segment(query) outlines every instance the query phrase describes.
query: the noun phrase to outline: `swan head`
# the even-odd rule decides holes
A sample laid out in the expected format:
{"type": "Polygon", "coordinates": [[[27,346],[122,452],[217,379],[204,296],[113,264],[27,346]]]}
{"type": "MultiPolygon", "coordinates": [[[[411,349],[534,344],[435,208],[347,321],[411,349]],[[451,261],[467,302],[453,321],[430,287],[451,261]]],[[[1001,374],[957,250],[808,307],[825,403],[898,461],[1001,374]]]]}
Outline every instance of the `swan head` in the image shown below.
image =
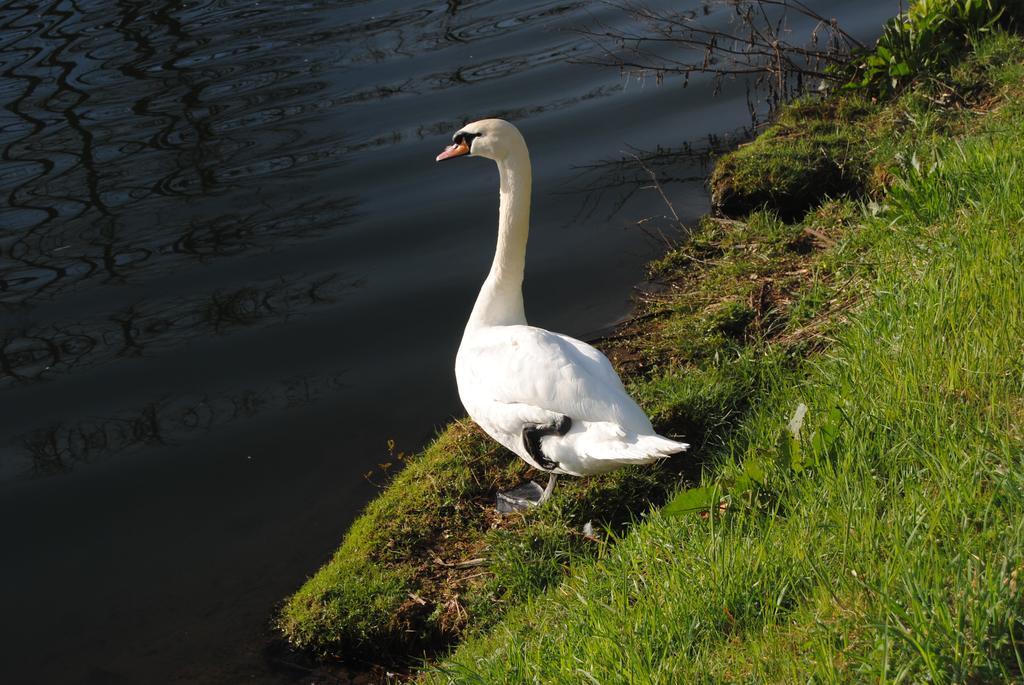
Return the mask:
{"type": "Polygon", "coordinates": [[[485,119],[465,125],[452,136],[453,143],[436,157],[436,162],[467,155],[483,157],[499,162],[514,154],[526,151],[526,144],[521,134],[515,126],[505,120],[497,119],[485,119]]]}

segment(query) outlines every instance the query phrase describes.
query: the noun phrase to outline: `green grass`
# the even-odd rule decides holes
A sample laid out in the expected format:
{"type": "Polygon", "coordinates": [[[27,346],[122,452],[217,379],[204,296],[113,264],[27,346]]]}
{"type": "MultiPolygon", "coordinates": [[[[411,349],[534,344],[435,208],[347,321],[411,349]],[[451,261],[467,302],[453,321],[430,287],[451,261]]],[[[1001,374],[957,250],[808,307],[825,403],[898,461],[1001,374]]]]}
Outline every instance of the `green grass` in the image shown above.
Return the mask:
{"type": "MultiPolygon", "coordinates": [[[[706,443],[704,488],[696,502],[715,492],[707,511],[670,515],[656,511],[602,547],[597,561],[572,563],[566,579],[509,611],[493,629],[468,641],[423,677],[428,682],[490,683],[897,682],[1002,682],[1022,680],[1024,658],[1024,268],[1024,43],[999,34],[987,40],[951,80],[987,74],[975,107],[934,101],[931,83],[876,112],[864,126],[891,133],[874,151],[886,169],[882,207],[852,216],[856,227],[824,234],[833,243],[808,269],[774,335],[760,344],[735,347],[715,378],[728,388],[730,374],[761,374],[754,408],[736,417],[735,428],[706,443]],[[796,438],[786,425],[801,402],[810,408],[796,438]],[[791,356],[801,341],[824,350],[801,364],[791,356]]],[[[737,339],[713,323],[734,321],[740,309],[730,304],[678,360],[634,383],[648,401],[682,392],[691,359],[713,354],[708,340],[737,339]]],[[[818,212],[844,226],[851,221],[852,202],[830,203],[818,212]]],[[[682,268],[706,257],[698,239],[690,262],[684,253],[669,256],[663,266],[682,268]]],[[[679,303],[680,311],[702,311],[698,295],[679,303]]]]}
{"type": "Polygon", "coordinates": [[[960,61],[933,72],[915,72],[914,86],[880,102],[859,91],[845,92],[833,97],[808,96],[788,105],[761,135],[719,160],[710,178],[712,204],[724,215],[740,218],[765,207],[787,220],[797,220],[829,198],[883,198],[894,174],[909,163],[908,139],[912,137],[915,143],[940,140],[964,133],[980,119],[975,114],[1001,98],[1003,91],[1013,85],[1002,65],[1019,59],[1015,41],[1006,34],[997,32],[978,44],[960,61]]]}
{"type": "MultiPolygon", "coordinates": [[[[760,215],[741,225],[707,221],[684,251],[669,257],[668,261],[700,260],[688,266],[658,266],[674,292],[645,305],[651,320],[624,331],[604,347],[621,368],[630,367],[625,379],[663,432],[683,435],[695,446],[692,455],[661,466],[626,468],[600,477],[562,480],[549,505],[523,513],[501,516],[494,511],[494,493],[535,475],[521,461],[492,443],[467,421],[450,425],[426,451],[403,460],[408,463],[352,526],[334,557],[285,602],[277,624],[292,645],[330,659],[369,659],[401,664],[444,647],[497,622],[509,608],[562,581],[572,565],[599,557],[604,547],[580,532],[585,522],[618,533],[680,485],[699,477],[701,460],[711,445],[721,443],[777,373],[800,356],[802,345],[766,347],[765,340],[786,331],[787,294],[800,288],[799,278],[786,274],[819,258],[819,253],[791,247],[802,227],[785,225],[770,215],[760,215]],[[753,301],[762,290],[772,297],[753,301]]],[[[819,231],[842,229],[828,221],[822,221],[819,231]]]]}
{"type": "Polygon", "coordinates": [[[938,74],[952,65],[981,37],[997,28],[1020,29],[1024,24],[1024,8],[1018,0],[913,0],[906,11],[886,23],[880,36],[873,48],[856,55],[840,72],[849,72],[847,89],[859,89],[878,94],[887,94],[904,87],[922,76],[938,74]]]}
{"type": "Polygon", "coordinates": [[[755,140],[720,160],[713,171],[710,181],[713,206],[728,216],[742,216],[767,206],[786,220],[798,219],[824,199],[863,194],[871,179],[871,168],[862,121],[879,108],[861,95],[850,95],[841,99],[805,98],[786,107],[775,122],[755,140]]]}
{"type": "Polygon", "coordinates": [[[581,533],[586,522],[619,534],[681,485],[699,478],[702,461],[737,428],[740,419],[785,369],[797,367],[821,331],[790,324],[790,309],[798,300],[803,323],[820,319],[830,304],[801,297],[808,282],[801,270],[821,272],[818,289],[827,289],[831,278],[816,265],[826,254],[816,242],[838,239],[857,213],[850,204],[833,203],[813,212],[799,225],[786,225],[769,212],[753,215],[745,222],[704,221],[687,244],[651,268],[669,289],[642,305],[643,316],[602,344],[661,432],[683,435],[694,447],[686,456],[659,466],[627,468],[598,478],[562,479],[549,505],[520,514],[499,516],[494,510],[494,493],[535,475],[519,459],[495,446],[467,421],[450,425],[428,449],[414,456],[353,525],[334,557],[284,603],[277,625],[292,645],[332,660],[384,660],[398,668],[495,625],[508,610],[562,581],[574,566],[600,557],[606,547],[581,533]]]}
{"type": "Polygon", "coordinates": [[[744,221],[707,218],[684,245],[650,266],[666,290],[641,304],[637,318],[601,344],[662,433],[682,435],[695,446],[687,456],[662,467],[629,469],[584,480],[563,479],[550,505],[522,514],[500,516],[493,511],[494,492],[536,475],[465,421],[448,426],[431,446],[413,457],[353,525],[333,558],[284,603],[277,625],[293,646],[331,660],[369,659],[401,670],[470,638],[431,678],[472,682],[578,682],[591,672],[599,682],[791,681],[806,671],[826,680],[892,679],[904,667],[914,682],[924,674],[909,646],[926,641],[924,668],[946,668],[947,653],[957,653],[961,671],[988,678],[1017,658],[991,622],[1017,626],[1015,613],[989,596],[968,613],[953,602],[941,627],[923,621],[944,613],[927,602],[966,596],[997,581],[1016,592],[1017,543],[1014,464],[1006,456],[1018,447],[1021,400],[1006,384],[1020,383],[1020,371],[988,369],[997,352],[1019,362],[1005,347],[1020,332],[1011,296],[991,288],[1011,286],[1012,231],[995,229],[1019,224],[1019,159],[1024,50],[1020,40],[997,33],[980,44],[964,62],[880,105],[846,94],[838,102],[799,102],[779,119],[772,153],[758,156],[742,149],[722,162],[734,186],[759,182],[766,158],[809,187],[817,166],[782,154],[796,129],[842,141],[843,168],[856,169],[856,182],[832,199],[818,192],[786,224],[773,208],[743,213],[744,221]],[[684,510],[702,506],[717,514],[666,516],[655,510],[681,487],[684,510]],[[800,402],[811,408],[798,439],[784,429],[800,402]],[[583,535],[580,528],[589,520],[606,532],[599,542],[583,535]],[[993,318],[1015,328],[1001,337],[989,331],[993,318]],[[998,399],[977,384],[1003,382],[998,399]],[[981,276],[981,266],[997,271],[991,285],[981,276]],[[975,421],[981,407],[984,414],[1003,428],[975,421]],[[993,535],[1008,546],[997,554],[993,535]],[[508,677],[502,659],[516,666],[508,677]]]}

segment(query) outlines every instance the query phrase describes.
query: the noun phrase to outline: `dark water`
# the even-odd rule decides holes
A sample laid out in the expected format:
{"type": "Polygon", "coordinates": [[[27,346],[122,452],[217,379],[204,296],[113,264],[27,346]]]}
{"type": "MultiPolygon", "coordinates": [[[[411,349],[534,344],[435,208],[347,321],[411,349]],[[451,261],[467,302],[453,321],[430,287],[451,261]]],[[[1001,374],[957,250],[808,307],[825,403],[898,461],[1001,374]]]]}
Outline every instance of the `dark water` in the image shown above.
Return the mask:
{"type": "MultiPolygon", "coordinates": [[[[451,369],[462,326],[490,261],[495,236],[497,176],[492,163],[470,159],[435,165],[434,156],[464,121],[496,115],[516,121],[528,139],[534,163],[535,199],[525,298],[532,322],[586,338],[627,313],[631,288],[673,224],[644,172],[622,154],[733,134],[749,121],[743,84],[731,84],[715,99],[706,81],[661,86],[574,61],[594,53],[594,45],[571,29],[596,21],[617,25],[629,18],[604,4],[574,2],[472,3],[153,1],[92,2],[0,3],[0,377],[1,681],[10,683],[273,682],[287,678],[267,664],[262,650],[273,607],[328,556],[355,514],[377,490],[362,474],[389,458],[387,441],[415,451],[450,417],[461,413],[451,369]]],[[[650,161],[684,220],[706,211],[702,164],[693,158],[657,154],[650,161]]],[[[878,0],[868,3],[819,2],[859,35],[869,36],[897,6],[878,0]]]]}

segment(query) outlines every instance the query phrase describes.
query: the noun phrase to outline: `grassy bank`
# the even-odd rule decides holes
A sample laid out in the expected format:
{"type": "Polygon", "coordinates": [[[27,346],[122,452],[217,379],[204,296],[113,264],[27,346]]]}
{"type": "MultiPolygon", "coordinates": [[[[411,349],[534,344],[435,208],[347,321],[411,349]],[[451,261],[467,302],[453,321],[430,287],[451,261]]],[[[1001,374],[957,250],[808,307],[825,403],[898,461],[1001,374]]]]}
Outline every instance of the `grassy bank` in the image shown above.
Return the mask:
{"type": "MultiPolygon", "coordinates": [[[[801,291],[813,324],[824,302],[844,313],[822,318],[824,351],[801,364],[776,366],[775,378],[722,444],[707,449],[703,488],[683,491],[676,501],[614,540],[595,563],[578,564],[557,587],[513,610],[489,633],[470,640],[426,676],[429,682],[993,682],[1019,681],[1024,657],[1024,476],[1022,468],[1024,385],[1024,43],[996,35],[941,83],[926,83],[885,106],[870,106],[856,119],[877,169],[865,169],[865,179],[878,178],[880,207],[837,205],[856,215],[805,277],[823,281],[801,291]],[[974,93],[973,102],[937,98],[941,92],[974,93]],[[788,425],[801,404],[808,408],[802,427],[788,425]]],[[[792,311],[786,327],[800,331],[792,311]]]]}
{"type": "Polygon", "coordinates": [[[406,663],[468,639],[430,678],[464,682],[682,682],[752,678],[785,681],[812,673],[839,680],[932,676],[939,680],[1017,673],[1011,630],[1020,630],[1021,498],[1019,470],[1022,292],[1014,273],[1020,259],[1023,46],[1002,34],[989,38],[959,65],[879,104],[865,91],[793,104],[764,136],[722,161],[712,183],[739,219],[706,219],[685,245],[650,267],[662,291],[641,304],[636,319],[601,344],[662,433],[684,435],[695,449],[672,463],[561,484],[551,504],[519,515],[493,512],[494,492],[535,475],[465,422],[453,424],[424,452],[414,456],[349,531],[337,554],[284,605],[278,625],[293,645],[325,657],[406,663]],[[799,403],[810,407],[803,428],[785,428],[799,403]],[[672,516],[657,509],[680,488],[672,516]],[[605,533],[596,538],[581,531],[588,520],[605,533]]]}
{"type": "Polygon", "coordinates": [[[505,516],[494,511],[495,492],[541,474],[529,470],[518,458],[492,444],[469,420],[452,424],[423,452],[404,460],[406,465],[353,525],[333,559],[287,601],[278,624],[294,645],[327,656],[399,662],[438,650],[494,623],[510,608],[562,580],[569,566],[600,556],[606,545],[581,531],[586,523],[620,533],[652,507],[662,504],[676,487],[699,480],[702,461],[737,428],[737,422],[785,369],[792,367],[819,344],[821,312],[831,307],[830,276],[817,272],[823,246],[840,238],[854,213],[850,206],[826,205],[800,225],[786,225],[770,214],[760,214],[745,222],[708,219],[685,247],[651,268],[666,290],[643,305],[643,314],[601,345],[623,372],[632,394],[641,401],[663,433],[684,435],[694,446],[687,458],[653,467],[629,468],[588,480],[563,479],[548,506],[505,516]]]}
{"type": "Polygon", "coordinates": [[[398,661],[442,648],[496,622],[508,609],[562,580],[569,566],[599,557],[606,545],[581,532],[586,522],[621,533],[631,522],[664,501],[675,488],[700,478],[702,461],[730,437],[738,422],[787,369],[797,368],[806,355],[823,346],[827,312],[848,306],[849,296],[833,297],[839,287],[830,268],[822,264],[828,246],[841,239],[856,213],[852,206],[835,203],[823,206],[798,225],[787,225],[765,212],[741,221],[707,219],[685,246],[652,266],[652,274],[665,290],[642,305],[641,314],[602,345],[662,432],[684,435],[694,446],[687,458],[654,467],[628,468],[602,477],[563,480],[548,506],[522,513],[502,515],[494,512],[494,492],[538,475],[487,439],[468,420],[450,425],[425,452],[415,455],[352,527],[335,556],[286,603],[278,624],[293,644],[325,656],[398,661]]]}

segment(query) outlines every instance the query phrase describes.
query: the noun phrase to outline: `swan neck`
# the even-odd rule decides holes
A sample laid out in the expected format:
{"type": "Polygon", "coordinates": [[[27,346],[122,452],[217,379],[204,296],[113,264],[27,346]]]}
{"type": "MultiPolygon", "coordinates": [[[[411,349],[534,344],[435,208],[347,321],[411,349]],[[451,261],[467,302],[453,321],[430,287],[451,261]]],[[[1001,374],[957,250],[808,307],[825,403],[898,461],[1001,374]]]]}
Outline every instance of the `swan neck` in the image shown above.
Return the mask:
{"type": "Polygon", "coordinates": [[[498,162],[499,176],[499,215],[497,244],[494,258],[490,271],[478,298],[468,327],[483,325],[517,325],[526,323],[522,293],[529,226],[530,201],[532,180],[529,156],[525,148],[498,162]]]}

